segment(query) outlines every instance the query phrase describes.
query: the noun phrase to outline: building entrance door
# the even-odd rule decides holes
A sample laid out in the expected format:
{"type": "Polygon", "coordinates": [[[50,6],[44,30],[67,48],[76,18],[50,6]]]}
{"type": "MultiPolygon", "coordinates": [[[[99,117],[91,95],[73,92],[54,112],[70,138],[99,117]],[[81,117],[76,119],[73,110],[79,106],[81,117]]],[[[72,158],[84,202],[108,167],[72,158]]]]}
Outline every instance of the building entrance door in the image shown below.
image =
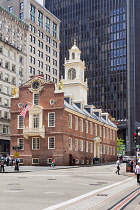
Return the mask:
{"type": "Polygon", "coordinates": [[[72,154],[69,154],[69,165],[72,166],[72,154]]]}

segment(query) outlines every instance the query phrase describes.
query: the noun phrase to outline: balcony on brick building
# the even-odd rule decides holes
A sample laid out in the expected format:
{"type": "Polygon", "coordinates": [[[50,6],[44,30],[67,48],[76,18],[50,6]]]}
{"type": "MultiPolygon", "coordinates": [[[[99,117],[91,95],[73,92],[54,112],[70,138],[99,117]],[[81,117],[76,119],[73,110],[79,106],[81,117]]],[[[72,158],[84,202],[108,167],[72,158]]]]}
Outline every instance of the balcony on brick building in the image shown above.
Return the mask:
{"type": "Polygon", "coordinates": [[[39,137],[45,138],[45,129],[43,124],[43,127],[39,128],[33,128],[25,127],[23,130],[23,134],[26,139],[27,139],[31,136],[32,137],[37,136],[41,136],[39,137]]]}

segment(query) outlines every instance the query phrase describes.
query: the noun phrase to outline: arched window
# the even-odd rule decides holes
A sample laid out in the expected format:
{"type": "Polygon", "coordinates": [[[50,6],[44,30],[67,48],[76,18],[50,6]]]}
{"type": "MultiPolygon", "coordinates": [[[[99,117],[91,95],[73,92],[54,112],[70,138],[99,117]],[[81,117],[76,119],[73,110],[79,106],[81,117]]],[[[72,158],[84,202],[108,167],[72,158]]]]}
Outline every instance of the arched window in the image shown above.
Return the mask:
{"type": "Polygon", "coordinates": [[[75,59],[75,53],[72,53],[72,59],[75,59]]]}
{"type": "Polygon", "coordinates": [[[74,80],[76,77],[76,70],[74,68],[70,68],[68,71],[68,79],[70,80],[74,80]]]}

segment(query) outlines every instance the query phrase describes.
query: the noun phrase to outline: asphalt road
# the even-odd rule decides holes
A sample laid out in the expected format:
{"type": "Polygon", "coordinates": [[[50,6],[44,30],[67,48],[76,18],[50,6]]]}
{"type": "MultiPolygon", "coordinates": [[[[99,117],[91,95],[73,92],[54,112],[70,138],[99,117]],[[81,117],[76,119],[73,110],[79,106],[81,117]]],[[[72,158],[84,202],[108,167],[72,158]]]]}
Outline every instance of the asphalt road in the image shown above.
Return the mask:
{"type": "Polygon", "coordinates": [[[66,210],[88,210],[86,209],[95,210],[123,209],[130,210],[136,210],[140,209],[140,201],[139,197],[140,193],[140,187],[136,183],[136,177],[130,173],[125,173],[125,162],[121,168],[121,175],[117,175],[113,172],[116,168],[115,164],[109,165],[96,166],[86,167],[71,167],[67,168],[61,167],[61,169],[58,167],[53,168],[45,167],[21,167],[20,172],[14,173],[13,172],[13,168],[5,168],[7,172],[12,172],[12,173],[0,173],[0,209],[5,210],[49,210],[53,209],[66,210]]]}

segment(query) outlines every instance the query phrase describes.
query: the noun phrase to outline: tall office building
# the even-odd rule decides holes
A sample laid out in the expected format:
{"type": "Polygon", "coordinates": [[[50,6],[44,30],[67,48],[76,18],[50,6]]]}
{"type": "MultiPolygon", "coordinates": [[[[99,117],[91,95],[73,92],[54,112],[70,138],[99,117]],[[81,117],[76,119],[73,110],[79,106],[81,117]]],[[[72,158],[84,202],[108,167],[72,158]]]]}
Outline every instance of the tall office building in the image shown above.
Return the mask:
{"type": "Polygon", "coordinates": [[[11,92],[16,95],[16,88],[13,89],[13,86],[19,86],[26,81],[27,81],[26,66],[27,56],[26,46],[27,38],[27,32],[29,27],[26,23],[22,21],[17,17],[1,6],[0,7],[0,156],[9,154],[10,150],[10,127],[9,129],[10,123],[10,102],[11,92]]]}
{"type": "Polygon", "coordinates": [[[139,13],[140,4],[140,0],[62,0],[44,0],[44,6],[49,10],[57,17],[61,20],[60,39],[61,39],[60,70],[60,74],[64,74],[63,61],[64,63],[63,56],[67,55],[67,51],[70,47],[75,37],[77,41],[77,44],[82,52],[82,58],[86,63],[86,77],[88,80],[88,103],[93,104],[97,107],[102,107],[103,110],[110,113],[118,122],[118,136],[126,140],[126,149],[128,154],[133,152],[133,147],[132,134],[139,125],[140,119],[140,96],[139,92],[140,86],[139,78],[140,78],[139,70],[140,62],[139,55],[140,43],[139,39],[140,27],[139,23],[140,17],[140,11],[139,13]]]}
{"type": "Polygon", "coordinates": [[[44,78],[48,80],[50,80],[56,83],[58,82],[59,78],[59,43],[60,45],[59,34],[60,20],[57,18],[50,12],[36,1],[34,0],[12,0],[8,1],[4,0],[0,0],[0,4],[12,13],[14,14],[22,20],[24,20],[29,26],[29,30],[27,34],[27,40],[26,44],[27,48],[27,76],[28,80],[31,75],[44,74],[44,78]]]}

